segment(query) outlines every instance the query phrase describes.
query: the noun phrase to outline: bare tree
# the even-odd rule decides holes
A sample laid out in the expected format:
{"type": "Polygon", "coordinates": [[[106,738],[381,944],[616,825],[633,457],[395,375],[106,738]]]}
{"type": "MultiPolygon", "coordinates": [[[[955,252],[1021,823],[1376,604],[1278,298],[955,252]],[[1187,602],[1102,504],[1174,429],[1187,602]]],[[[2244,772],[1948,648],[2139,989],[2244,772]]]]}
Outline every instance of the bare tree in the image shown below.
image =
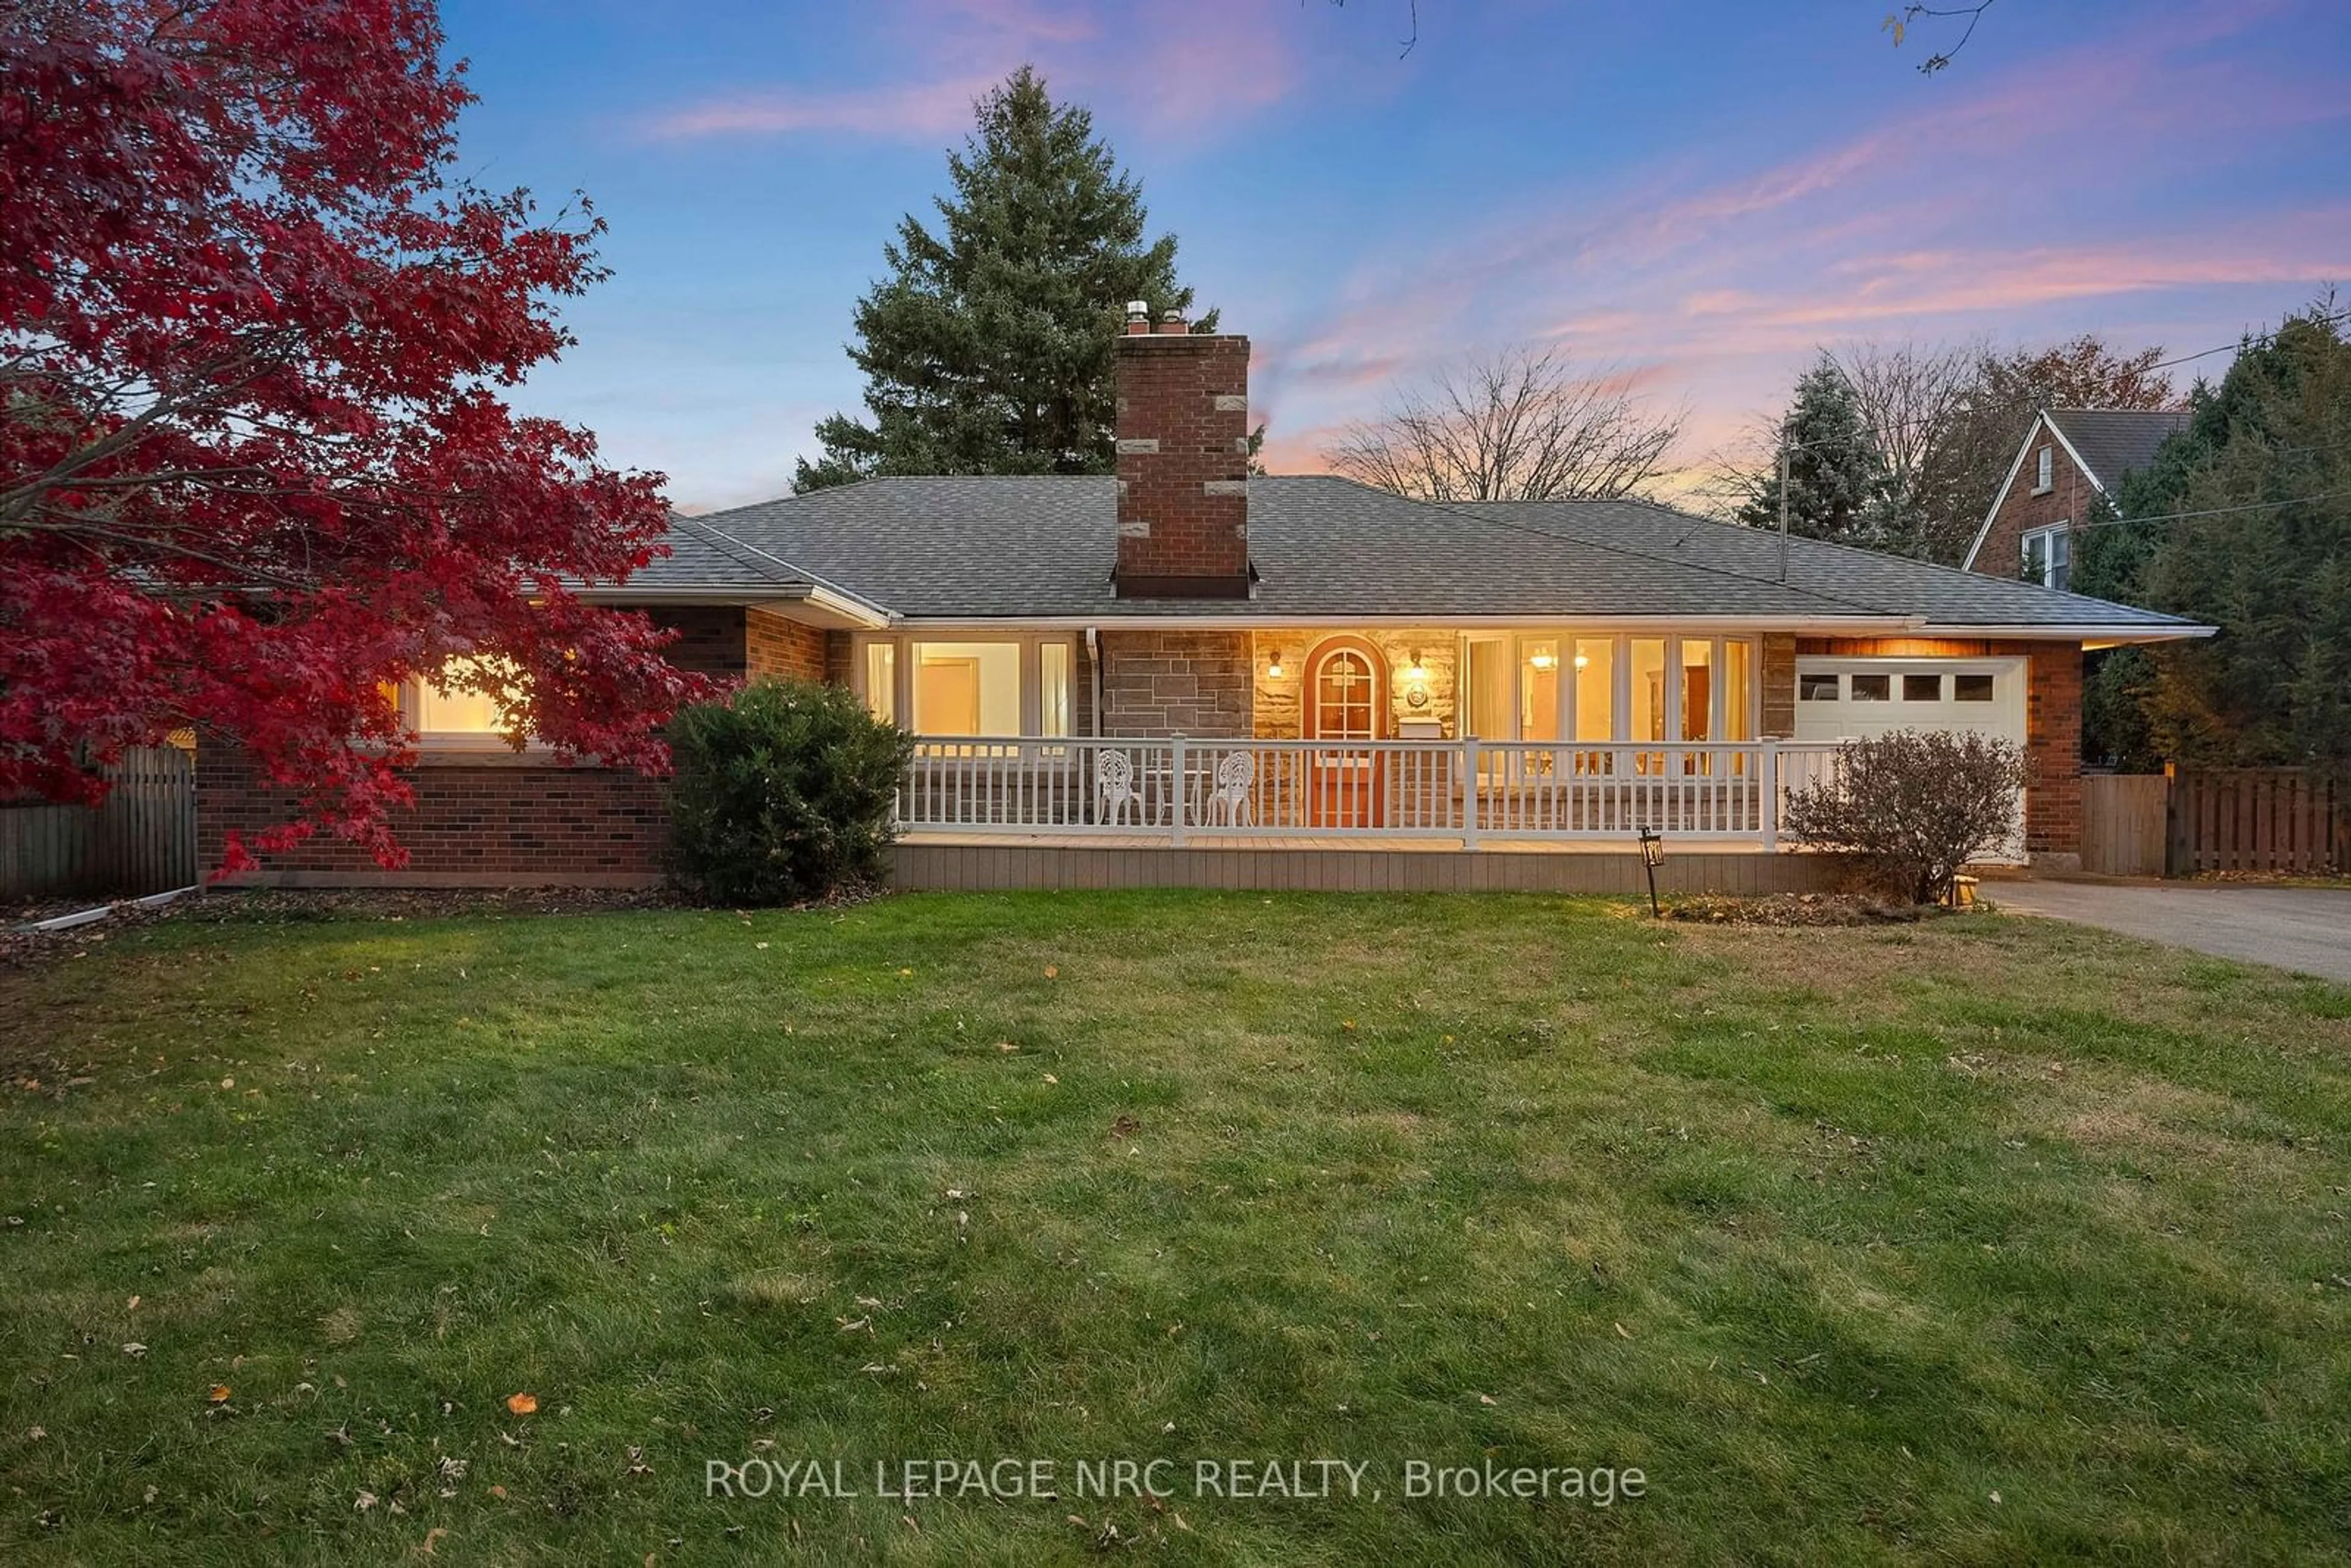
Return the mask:
{"type": "Polygon", "coordinates": [[[1978,388],[1988,343],[1931,344],[1907,340],[1896,342],[1855,341],[1828,351],[1851,388],[1861,416],[1886,465],[1889,509],[1906,552],[1934,559],[1954,559],[1971,533],[1975,519],[1953,511],[1954,493],[1980,465],[1975,453],[1959,450],[1975,432],[1964,416],[1978,388]]]}
{"type": "Polygon", "coordinates": [[[1659,475],[1685,422],[1685,408],[1658,413],[1616,371],[1585,374],[1560,353],[1520,348],[1438,372],[1425,386],[1399,391],[1378,420],[1352,423],[1325,455],[1332,472],[1399,495],[1437,502],[1617,497],[1634,493],[1659,475]]]}

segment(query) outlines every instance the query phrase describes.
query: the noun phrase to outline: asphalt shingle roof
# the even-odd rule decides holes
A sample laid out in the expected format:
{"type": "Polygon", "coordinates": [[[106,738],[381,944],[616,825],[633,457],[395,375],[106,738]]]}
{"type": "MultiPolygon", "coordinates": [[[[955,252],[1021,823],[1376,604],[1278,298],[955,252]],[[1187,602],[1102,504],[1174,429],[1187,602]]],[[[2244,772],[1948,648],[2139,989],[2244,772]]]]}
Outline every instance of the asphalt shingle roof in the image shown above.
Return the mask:
{"type": "Polygon", "coordinates": [[[2059,409],[2048,411],[2048,415],[2102,486],[2113,486],[2125,473],[2146,466],[2162,442],[2187,423],[2192,415],[2187,411],[2139,411],[2059,409]]]}
{"type": "Polygon", "coordinates": [[[697,570],[751,589],[797,571],[909,617],[1117,619],[1192,613],[1264,619],[1418,616],[1864,618],[1925,614],[1936,624],[2155,627],[2183,624],[2170,618],[2037,587],[1808,540],[1792,540],[1787,581],[1777,580],[1777,535],[1709,521],[1646,502],[1603,501],[1432,506],[1330,476],[1273,476],[1249,482],[1249,543],[1259,590],[1248,601],[1118,600],[1109,577],[1116,549],[1115,481],[1106,476],[885,478],[679,520],[672,538],[695,546],[631,582],[684,586],[697,570]]]}

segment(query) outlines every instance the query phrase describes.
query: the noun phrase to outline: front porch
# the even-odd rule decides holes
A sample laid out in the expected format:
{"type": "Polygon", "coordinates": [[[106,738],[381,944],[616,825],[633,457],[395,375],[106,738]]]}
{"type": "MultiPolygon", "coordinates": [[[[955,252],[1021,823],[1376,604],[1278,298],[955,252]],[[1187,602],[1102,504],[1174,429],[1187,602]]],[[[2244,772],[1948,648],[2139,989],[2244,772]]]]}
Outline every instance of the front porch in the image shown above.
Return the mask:
{"type": "Polygon", "coordinates": [[[1199,739],[922,737],[899,789],[894,881],[904,887],[982,888],[1171,885],[1332,891],[1533,890],[1633,894],[1647,887],[1638,838],[1646,830],[1666,841],[1659,890],[1755,893],[1820,890],[1842,873],[1839,857],[1774,853],[1788,794],[1832,775],[1839,747],[1772,741],[1724,745],[1580,747],[1532,742],[1199,739]]]}

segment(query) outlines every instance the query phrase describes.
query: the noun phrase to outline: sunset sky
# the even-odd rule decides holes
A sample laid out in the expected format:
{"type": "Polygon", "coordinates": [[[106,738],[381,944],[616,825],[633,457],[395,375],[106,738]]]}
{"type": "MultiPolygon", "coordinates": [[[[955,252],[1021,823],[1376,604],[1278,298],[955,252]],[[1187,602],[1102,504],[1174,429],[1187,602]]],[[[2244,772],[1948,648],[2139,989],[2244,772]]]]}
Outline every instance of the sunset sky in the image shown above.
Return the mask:
{"type": "Polygon", "coordinates": [[[1769,410],[1816,344],[1869,337],[2036,341],[2085,330],[2184,353],[2226,342],[2351,275],[2351,5],[1999,0],[1948,71],[1928,79],[1914,68],[1959,26],[1925,21],[1898,51],[1878,26],[1891,0],[1813,5],[1418,3],[1416,43],[1408,0],[1165,0],[1141,5],[1017,0],[806,5],[674,0],[448,0],[444,25],[483,100],[465,120],[461,172],[492,186],[529,185],[549,207],[581,188],[612,226],[601,252],[615,277],[564,311],[581,342],[518,394],[522,407],[590,425],[613,462],[667,472],[674,502],[691,510],[780,495],[819,416],[857,404],[862,382],[841,347],[899,214],[928,208],[977,92],[1024,60],[1037,64],[1059,97],[1081,100],[1145,193],[1155,228],[1180,235],[1180,273],[1254,341],[1252,395],[1276,471],[1310,470],[1338,425],[1374,412],[1398,378],[1511,343],[1553,345],[1690,410],[1682,461],[1700,465],[1769,410]]]}

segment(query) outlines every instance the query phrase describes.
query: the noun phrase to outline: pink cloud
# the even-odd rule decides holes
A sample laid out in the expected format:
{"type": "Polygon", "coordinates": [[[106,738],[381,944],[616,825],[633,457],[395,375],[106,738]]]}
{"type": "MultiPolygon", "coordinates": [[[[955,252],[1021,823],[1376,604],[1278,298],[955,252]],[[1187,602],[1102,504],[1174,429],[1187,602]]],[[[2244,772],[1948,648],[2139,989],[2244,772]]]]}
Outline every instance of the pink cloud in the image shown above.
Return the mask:
{"type": "Polygon", "coordinates": [[[1292,55],[1249,0],[1192,0],[1183,5],[1143,8],[1106,33],[1094,8],[1024,0],[961,0],[943,7],[912,8],[901,0],[890,35],[907,41],[892,57],[910,68],[905,77],[844,90],[818,92],[793,89],[720,96],[656,116],[646,128],[657,139],[833,133],[938,141],[969,127],[971,100],[1025,62],[1038,67],[1061,97],[1091,103],[1102,112],[1128,113],[1162,134],[1213,131],[1290,97],[1300,87],[1292,55]]]}
{"type": "Polygon", "coordinates": [[[661,139],[835,132],[873,137],[916,137],[925,141],[940,141],[970,125],[973,102],[1000,78],[969,75],[959,78],[827,93],[776,92],[710,102],[659,117],[648,128],[661,139]]]}

